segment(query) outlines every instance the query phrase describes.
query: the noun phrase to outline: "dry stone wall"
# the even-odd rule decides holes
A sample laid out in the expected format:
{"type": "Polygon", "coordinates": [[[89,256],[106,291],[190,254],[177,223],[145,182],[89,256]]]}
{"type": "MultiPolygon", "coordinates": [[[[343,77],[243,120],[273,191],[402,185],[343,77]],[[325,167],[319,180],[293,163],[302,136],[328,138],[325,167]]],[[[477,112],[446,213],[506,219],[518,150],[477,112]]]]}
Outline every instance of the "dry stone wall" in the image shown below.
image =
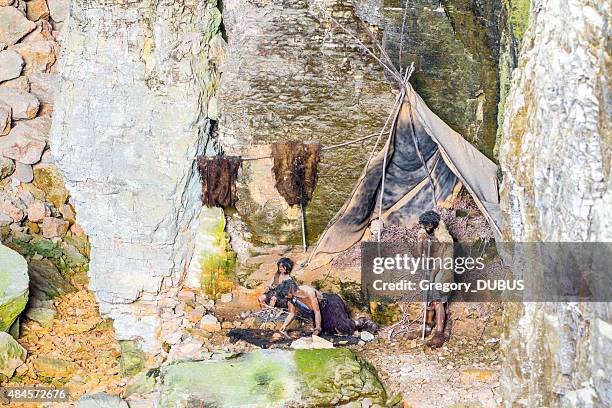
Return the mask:
{"type": "Polygon", "coordinates": [[[162,323],[165,307],[160,300],[175,298],[193,252],[197,219],[201,206],[199,198],[200,184],[193,158],[206,151],[214,108],[209,102],[214,94],[219,78],[215,61],[222,53],[223,41],[218,33],[222,18],[214,1],[167,1],[118,3],[101,0],[77,0],[72,2],[72,12],[64,31],[59,69],[62,79],[56,103],[51,138],[54,159],[61,170],[79,215],[79,220],[91,239],[90,287],[96,294],[102,314],[113,318],[117,339],[135,341],[147,352],[160,352],[163,333],[174,335],[164,324],[175,327],[180,318],[162,323]]]}
{"type": "MultiPolygon", "coordinates": [[[[54,95],[58,81],[57,60],[62,29],[69,12],[69,2],[65,0],[31,1],[10,0],[1,3],[0,12],[0,236],[3,243],[25,256],[29,267],[29,307],[46,308],[53,307],[49,298],[75,289],[73,285],[84,284],[89,252],[87,236],[77,222],[72,201],[50,153],[48,137],[54,105],[54,95]]],[[[19,319],[10,329],[16,337],[19,333],[19,319]]],[[[0,320],[5,318],[6,308],[0,311],[0,320]]],[[[26,291],[24,301],[28,300],[26,291]]]]}
{"type": "MultiPolygon", "coordinates": [[[[610,220],[612,187],[610,173],[612,143],[610,136],[611,105],[610,100],[610,2],[549,0],[533,3],[530,20],[505,106],[500,153],[500,160],[504,176],[502,200],[506,239],[525,242],[542,241],[609,241],[612,234],[610,220]]],[[[506,360],[502,382],[507,406],[565,406],[604,407],[612,404],[609,369],[612,365],[609,351],[612,346],[612,309],[609,303],[531,303],[522,305],[510,305],[507,309],[506,360]]]]}

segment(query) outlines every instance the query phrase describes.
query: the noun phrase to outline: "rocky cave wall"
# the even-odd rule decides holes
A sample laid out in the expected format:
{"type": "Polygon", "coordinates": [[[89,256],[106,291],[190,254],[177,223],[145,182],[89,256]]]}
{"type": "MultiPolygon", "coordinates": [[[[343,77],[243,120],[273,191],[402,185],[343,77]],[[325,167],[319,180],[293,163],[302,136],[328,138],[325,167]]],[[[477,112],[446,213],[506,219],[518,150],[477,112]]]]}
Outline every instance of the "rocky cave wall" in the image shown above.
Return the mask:
{"type": "MultiPolygon", "coordinates": [[[[90,289],[95,292],[102,314],[113,318],[118,340],[136,340],[146,352],[158,353],[165,336],[174,331],[163,326],[160,317],[166,312],[164,300],[174,298],[179,290],[193,251],[197,217],[200,212],[200,183],[193,158],[207,151],[212,118],[216,116],[213,97],[220,77],[215,64],[221,53],[219,27],[222,19],[215,1],[167,1],[118,3],[101,0],[75,0],[62,42],[60,70],[62,78],[55,105],[54,119],[50,138],[54,159],[62,172],[83,226],[91,238],[90,289]]],[[[174,328],[176,322],[164,320],[174,328]]]]}
{"type": "MultiPolygon", "coordinates": [[[[502,201],[506,239],[522,242],[546,241],[557,242],[584,242],[611,241],[612,231],[609,214],[612,202],[612,179],[610,175],[612,144],[610,128],[611,109],[610,98],[610,2],[550,0],[534,4],[506,103],[500,148],[500,161],[503,173],[502,201]]],[[[506,358],[502,382],[507,406],[611,406],[612,398],[609,370],[612,364],[609,351],[612,347],[612,309],[609,303],[528,303],[521,305],[509,305],[506,309],[507,324],[505,348],[506,358]]]]}
{"type": "MultiPolygon", "coordinates": [[[[220,93],[219,141],[227,153],[253,157],[269,155],[269,143],[282,140],[319,140],[325,145],[331,145],[378,132],[387,118],[393,102],[392,83],[384,77],[383,69],[321,11],[320,6],[367,44],[372,45],[365,27],[370,28],[397,64],[401,37],[403,68],[415,61],[416,71],[411,81],[435,113],[492,157],[495,140],[499,95],[497,63],[500,55],[511,54],[517,40],[509,38],[500,49],[500,43],[506,24],[505,3],[455,0],[440,2],[432,0],[382,2],[378,0],[314,2],[300,0],[274,1],[229,0],[224,2],[223,15],[228,44],[220,93]]],[[[260,244],[297,243],[301,241],[298,208],[289,208],[275,190],[271,170],[272,160],[245,162],[239,185],[238,212],[230,217],[229,228],[235,231],[233,238],[260,244]]],[[[327,151],[319,167],[319,181],[313,198],[306,211],[308,239],[311,245],[343,203],[361,172],[374,140],[353,147],[327,151]]]]}

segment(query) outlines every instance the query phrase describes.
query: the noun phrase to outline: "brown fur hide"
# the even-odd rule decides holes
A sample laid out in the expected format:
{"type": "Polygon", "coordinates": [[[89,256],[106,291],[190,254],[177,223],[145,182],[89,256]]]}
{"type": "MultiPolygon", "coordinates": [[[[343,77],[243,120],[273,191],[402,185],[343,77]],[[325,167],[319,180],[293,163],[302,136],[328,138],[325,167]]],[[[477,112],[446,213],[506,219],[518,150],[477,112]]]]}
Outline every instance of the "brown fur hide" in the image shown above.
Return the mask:
{"type": "Polygon", "coordinates": [[[288,141],[286,142],[279,142],[272,144],[272,156],[274,159],[273,171],[276,182],[275,186],[280,194],[283,196],[289,205],[301,204],[305,206],[312,197],[316,184],[317,178],[317,168],[320,157],[320,144],[315,142],[288,141]]]}
{"type": "Polygon", "coordinates": [[[216,207],[231,208],[235,207],[236,195],[236,181],[239,168],[242,162],[241,158],[236,156],[215,156],[211,157],[198,157],[198,166],[202,181],[202,203],[209,207],[216,207]]]}

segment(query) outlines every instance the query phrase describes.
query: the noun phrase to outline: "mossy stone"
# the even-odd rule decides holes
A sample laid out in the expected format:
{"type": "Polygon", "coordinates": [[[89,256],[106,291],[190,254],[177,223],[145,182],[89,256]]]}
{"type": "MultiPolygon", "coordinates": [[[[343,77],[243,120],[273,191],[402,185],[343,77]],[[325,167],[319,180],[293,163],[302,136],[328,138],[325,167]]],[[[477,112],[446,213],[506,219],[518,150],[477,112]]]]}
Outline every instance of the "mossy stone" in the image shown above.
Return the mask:
{"type": "Polygon", "coordinates": [[[130,377],[144,370],[147,359],[146,353],[139,348],[134,341],[121,341],[120,344],[121,349],[120,366],[120,373],[122,377],[130,377]]]}
{"type": "Polygon", "coordinates": [[[250,353],[232,356],[228,359],[215,361],[179,362],[162,368],[161,404],[168,408],[197,405],[210,406],[261,406],[272,407],[295,406],[335,406],[341,403],[357,402],[367,398],[382,406],[386,400],[386,393],[373,368],[368,364],[358,359],[350,350],[341,348],[320,350],[260,350],[250,353]]]}
{"type": "Polygon", "coordinates": [[[29,282],[27,262],[19,253],[5,246],[0,245],[0,332],[7,332],[24,309],[28,299],[28,286],[29,282]]]}

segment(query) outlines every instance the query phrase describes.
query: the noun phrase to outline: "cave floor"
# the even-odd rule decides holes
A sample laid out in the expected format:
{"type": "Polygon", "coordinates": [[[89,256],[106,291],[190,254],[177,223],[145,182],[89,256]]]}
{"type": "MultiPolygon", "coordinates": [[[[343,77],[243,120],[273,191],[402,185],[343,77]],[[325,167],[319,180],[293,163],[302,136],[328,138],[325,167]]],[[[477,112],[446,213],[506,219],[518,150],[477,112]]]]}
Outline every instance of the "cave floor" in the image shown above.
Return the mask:
{"type": "MultiPolygon", "coordinates": [[[[374,366],[389,395],[402,394],[405,407],[496,407],[500,405],[499,384],[500,354],[498,340],[485,337],[477,339],[473,336],[453,336],[443,348],[432,350],[423,346],[420,340],[407,340],[398,335],[389,339],[384,329],[372,342],[354,344],[347,347],[374,366]]],[[[28,351],[27,370],[12,379],[8,386],[43,384],[67,387],[75,400],[80,395],[103,391],[122,396],[129,379],[119,377],[119,350],[110,321],[99,317],[95,300],[90,292],[82,290],[55,300],[57,313],[50,327],[43,327],[37,323],[26,319],[23,324],[23,330],[20,342],[28,351]],[[36,360],[42,357],[58,358],[68,363],[69,371],[57,368],[57,364],[49,365],[48,370],[60,370],[46,374],[52,380],[39,372],[46,367],[37,365],[36,360]]],[[[208,351],[247,352],[257,348],[242,341],[231,343],[228,331],[224,329],[210,337],[205,346],[208,351]]],[[[73,403],[52,405],[71,407],[73,403]]]]}
{"type": "Polygon", "coordinates": [[[405,406],[413,408],[428,407],[499,407],[501,403],[499,376],[500,370],[500,355],[498,342],[473,341],[473,339],[452,337],[441,349],[430,349],[422,345],[421,340],[402,340],[401,338],[390,341],[380,339],[357,348],[353,350],[373,365],[390,395],[399,393],[403,396],[405,406]]]}

